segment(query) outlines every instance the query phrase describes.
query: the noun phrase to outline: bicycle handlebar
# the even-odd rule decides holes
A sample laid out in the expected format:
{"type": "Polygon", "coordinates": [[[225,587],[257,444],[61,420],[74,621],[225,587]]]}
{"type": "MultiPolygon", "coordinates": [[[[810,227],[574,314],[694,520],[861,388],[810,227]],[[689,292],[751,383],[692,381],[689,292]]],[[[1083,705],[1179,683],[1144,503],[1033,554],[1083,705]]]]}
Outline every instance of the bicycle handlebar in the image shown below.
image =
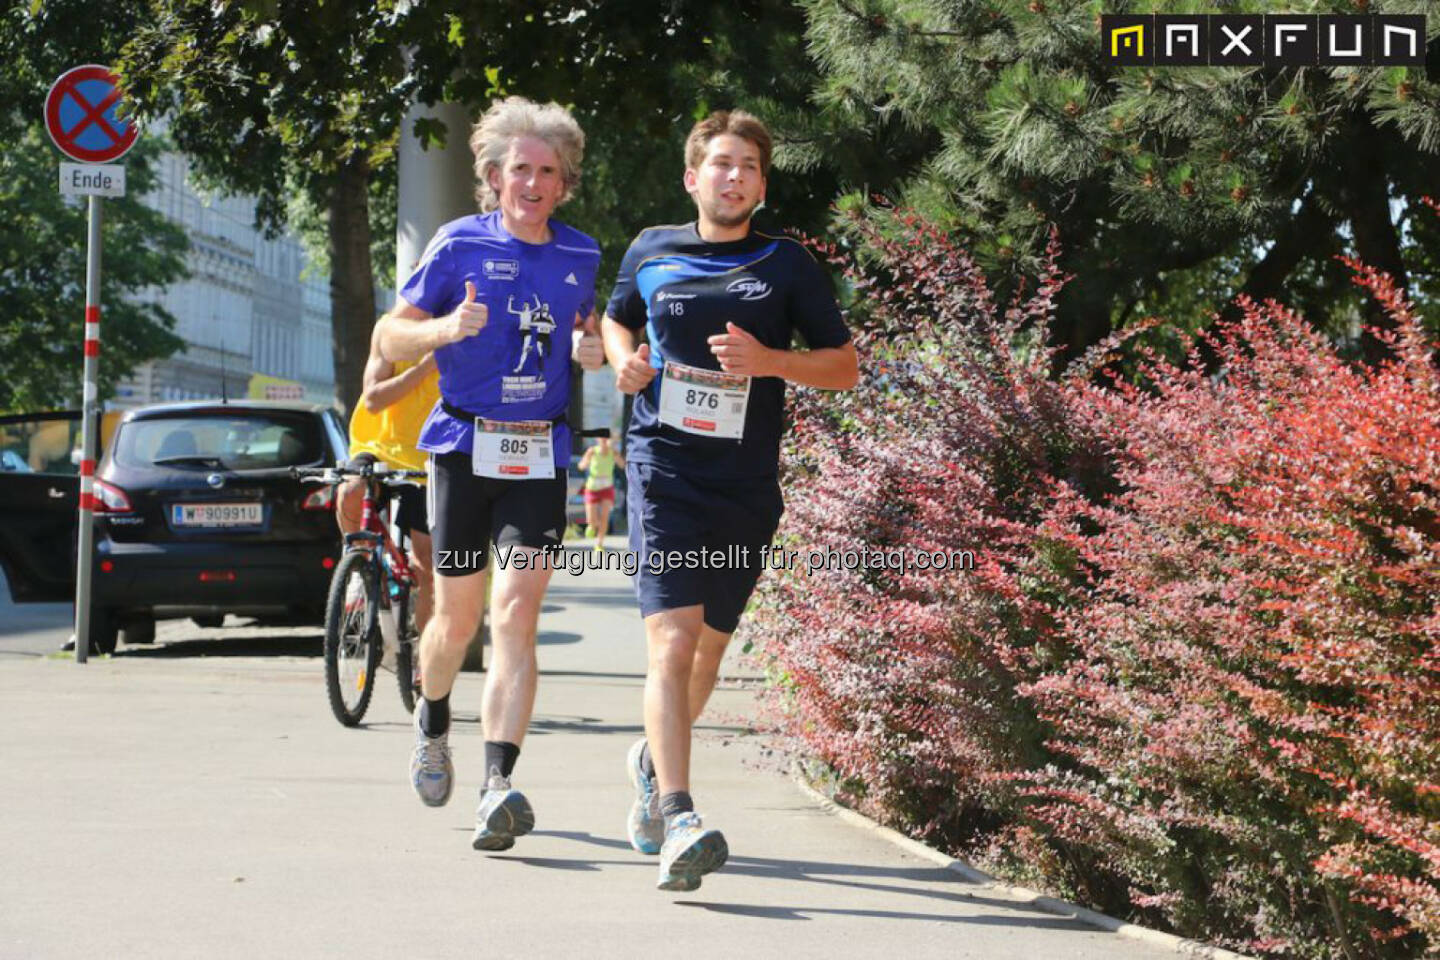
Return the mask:
{"type": "Polygon", "coordinates": [[[348,478],[358,478],[377,481],[389,486],[416,485],[416,480],[427,477],[426,470],[394,470],[382,463],[367,463],[359,469],[342,465],[330,467],[316,468],[291,467],[291,476],[304,482],[314,482],[336,485],[348,478]]]}

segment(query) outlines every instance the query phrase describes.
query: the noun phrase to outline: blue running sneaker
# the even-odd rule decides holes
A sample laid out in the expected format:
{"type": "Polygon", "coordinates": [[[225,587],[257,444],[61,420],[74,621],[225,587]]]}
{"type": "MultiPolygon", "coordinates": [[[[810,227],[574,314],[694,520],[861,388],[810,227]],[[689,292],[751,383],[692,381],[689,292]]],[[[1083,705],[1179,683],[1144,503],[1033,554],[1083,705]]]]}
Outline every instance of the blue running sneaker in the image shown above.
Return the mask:
{"type": "Polygon", "coordinates": [[[486,788],[482,793],[476,816],[477,823],[471,846],[476,850],[499,851],[508,849],[514,845],[515,838],[527,834],[533,829],[535,821],[532,808],[522,793],[512,788],[509,780],[493,771],[486,788]]]}
{"type": "Polygon", "coordinates": [[[632,848],[642,854],[659,854],[665,838],[665,828],[664,819],[660,812],[659,792],[655,779],[647,775],[641,762],[646,740],[642,738],[632,745],[627,756],[627,771],[636,795],[628,816],[628,836],[632,848]]]}
{"type": "Polygon", "coordinates": [[[445,805],[453,794],[454,772],[448,740],[448,732],[433,738],[427,736],[420,725],[420,710],[416,709],[413,716],[416,735],[416,743],[410,765],[410,775],[413,788],[422,801],[428,806],[437,807],[445,805]]]}
{"type": "Polygon", "coordinates": [[[702,876],[721,868],[728,858],[728,845],[721,831],[704,828],[700,816],[693,812],[685,812],[674,817],[668,825],[662,846],[657,889],[673,891],[692,891],[699,888],[702,876]]]}

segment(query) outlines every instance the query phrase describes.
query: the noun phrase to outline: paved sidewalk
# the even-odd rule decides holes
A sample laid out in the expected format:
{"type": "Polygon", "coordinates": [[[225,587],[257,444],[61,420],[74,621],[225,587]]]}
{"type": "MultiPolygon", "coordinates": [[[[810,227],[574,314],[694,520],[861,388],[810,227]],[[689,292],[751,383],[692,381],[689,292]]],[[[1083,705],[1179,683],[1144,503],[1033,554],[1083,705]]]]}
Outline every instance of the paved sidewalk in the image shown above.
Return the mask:
{"type": "Polygon", "coordinates": [[[619,574],[557,575],[542,618],[540,702],[514,779],[535,805],[538,831],[504,854],[480,855],[469,844],[482,758],[478,675],[462,675],[455,694],[458,791],[445,809],[425,809],[411,793],[406,770],[413,736],[390,673],[381,673],[365,728],[344,730],[329,714],[313,638],[281,642],[282,656],[255,656],[259,641],[234,650],[223,642],[138,648],[87,664],[31,657],[0,657],[0,958],[418,958],[735,957],[1154,958],[1172,954],[1045,913],[963,880],[819,809],[784,776],[758,763],[762,747],[740,729],[754,699],[732,664],[698,735],[693,793],[708,823],[724,829],[733,852],[729,864],[692,894],[655,891],[656,861],[630,851],[623,829],[630,796],[622,765],[627,747],[639,733],[644,654],[641,626],[628,584],[619,574]]]}

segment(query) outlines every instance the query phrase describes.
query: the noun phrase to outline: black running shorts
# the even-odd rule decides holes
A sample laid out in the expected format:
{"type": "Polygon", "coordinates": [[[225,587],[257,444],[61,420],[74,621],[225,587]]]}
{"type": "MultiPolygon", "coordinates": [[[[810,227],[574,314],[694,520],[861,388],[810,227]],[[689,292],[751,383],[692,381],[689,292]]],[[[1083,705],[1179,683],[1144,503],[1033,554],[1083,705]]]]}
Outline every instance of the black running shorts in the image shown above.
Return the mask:
{"type": "Polygon", "coordinates": [[[559,550],[565,528],[566,474],[557,469],[554,478],[506,480],[475,476],[472,467],[472,455],[467,451],[431,455],[431,475],[427,490],[435,572],[443,576],[461,576],[485,570],[490,542],[498,548],[519,547],[559,550]]]}

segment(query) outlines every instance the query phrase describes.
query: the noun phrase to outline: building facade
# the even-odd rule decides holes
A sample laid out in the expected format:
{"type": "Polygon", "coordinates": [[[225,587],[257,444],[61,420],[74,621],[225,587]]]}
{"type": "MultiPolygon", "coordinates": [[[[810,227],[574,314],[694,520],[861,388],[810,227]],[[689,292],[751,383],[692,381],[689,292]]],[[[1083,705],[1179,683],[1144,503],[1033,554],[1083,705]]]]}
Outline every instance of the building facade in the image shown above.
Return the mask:
{"type": "Polygon", "coordinates": [[[328,275],[310,269],[301,243],[289,234],[271,240],[254,226],[254,201],[244,197],[205,198],[191,185],[188,160],[181,154],[169,153],[157,164],[158,187],[141,200],[182,227],[190,239],[189,278],[155,293],[153,298],[177,318],[175,331],[186,343],[174,356],[146,364],[118,388],[113,405],[126,407],[159,401],[253,396],[330,403],[335,400],[328,275]]]}

